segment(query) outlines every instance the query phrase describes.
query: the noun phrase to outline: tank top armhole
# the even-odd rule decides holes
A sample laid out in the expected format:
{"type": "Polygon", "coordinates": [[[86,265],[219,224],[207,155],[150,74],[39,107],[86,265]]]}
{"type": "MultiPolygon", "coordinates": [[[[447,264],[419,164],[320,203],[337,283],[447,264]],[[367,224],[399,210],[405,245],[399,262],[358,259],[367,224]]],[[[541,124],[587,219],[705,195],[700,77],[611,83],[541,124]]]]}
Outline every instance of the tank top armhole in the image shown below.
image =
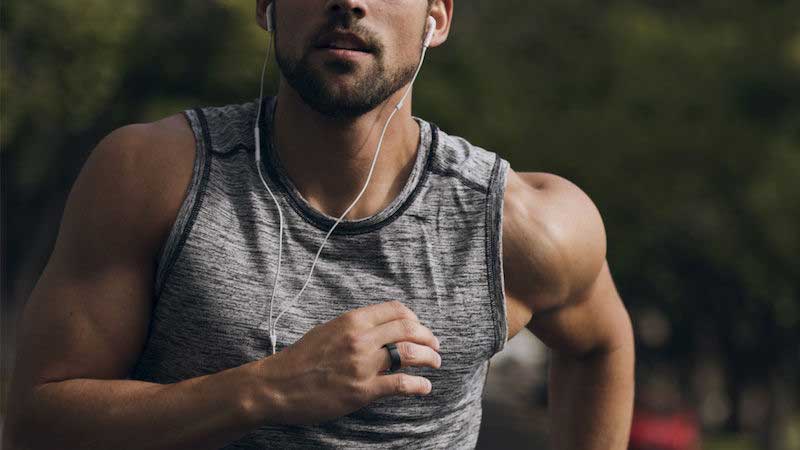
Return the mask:
{"type": "Polygon", "coordinates": [[[158,300],[174,265],[191,230],[201,205],[210,169],[210,158],[207,152],[207,144],[208,130],[202,110],[198,109],[182,111],[195,136],[195,155],[192,173],[188,187],[174,223],[171,228],[168,236],[159,252],[154,289],[154,299],[158,300]]]}
{"type": "Polygon", "coordinates": [[[503,271],[502,232],[503,204],[509,163],[497,155],[492,169],[487,191],[486,222],[486,236],[488,283],[495,333],[495,348],[492,356],[503,349],[508,340],[508,330],[506,300],[503,271]]]}

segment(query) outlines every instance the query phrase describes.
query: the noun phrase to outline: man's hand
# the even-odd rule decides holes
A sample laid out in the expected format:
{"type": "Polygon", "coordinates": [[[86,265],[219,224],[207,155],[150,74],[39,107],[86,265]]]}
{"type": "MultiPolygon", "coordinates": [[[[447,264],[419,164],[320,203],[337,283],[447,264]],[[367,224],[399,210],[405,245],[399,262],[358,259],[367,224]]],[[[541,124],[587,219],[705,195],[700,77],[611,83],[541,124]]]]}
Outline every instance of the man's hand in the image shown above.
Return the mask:
{"type": "Polygon", "coordinates": [[[357,410],[379,398],[394,395],[425,395],[431,392],[431,382],[427,378],[400,373],[382,375],[390,366],[389,352],[382,346],[388,343],[396,343],[402,359],[402,367],[417,366],[440,367],[439,342],[430,330],[420,323],[416,315],[399,301],[391,301],[350,311],[333,320],[315,327],[294,344],[283,351],[261,360],[264,384],[271,401],[266,404],[277,404],[278,411],[255,411],[255,414],[269,415],[276,424],[314,424],[340,417],[357,410]]]}

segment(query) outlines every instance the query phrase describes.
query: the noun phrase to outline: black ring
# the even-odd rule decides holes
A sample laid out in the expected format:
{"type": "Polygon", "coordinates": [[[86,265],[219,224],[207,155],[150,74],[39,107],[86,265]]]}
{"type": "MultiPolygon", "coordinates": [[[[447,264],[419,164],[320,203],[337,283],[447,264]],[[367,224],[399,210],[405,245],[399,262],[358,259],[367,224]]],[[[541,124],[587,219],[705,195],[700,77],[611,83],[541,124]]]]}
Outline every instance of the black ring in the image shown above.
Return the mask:
{"type": "Polygon", "coordinates": [[[389,351],[389,353],[391,360],[391,365],[390,369],[385,372],[387,373],[392,373],[400,369],[401,365],[401,357],[399,352],[395,343],[388,343],[383,346],[389,351]]]}

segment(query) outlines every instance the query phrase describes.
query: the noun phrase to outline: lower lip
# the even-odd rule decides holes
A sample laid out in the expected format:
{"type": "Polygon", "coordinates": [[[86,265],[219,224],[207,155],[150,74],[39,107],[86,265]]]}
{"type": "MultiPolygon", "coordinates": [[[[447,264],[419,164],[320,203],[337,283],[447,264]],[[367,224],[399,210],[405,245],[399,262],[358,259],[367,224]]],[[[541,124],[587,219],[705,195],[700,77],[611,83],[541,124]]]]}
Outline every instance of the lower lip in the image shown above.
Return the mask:
{"type": "Polygon", "coordinates": [[[342,59],[356,60],[368,57],[372,53],[367,52],[352,50],[343,49],[325,48],[319,48],[318,50],[327,55],[342,59]]]}

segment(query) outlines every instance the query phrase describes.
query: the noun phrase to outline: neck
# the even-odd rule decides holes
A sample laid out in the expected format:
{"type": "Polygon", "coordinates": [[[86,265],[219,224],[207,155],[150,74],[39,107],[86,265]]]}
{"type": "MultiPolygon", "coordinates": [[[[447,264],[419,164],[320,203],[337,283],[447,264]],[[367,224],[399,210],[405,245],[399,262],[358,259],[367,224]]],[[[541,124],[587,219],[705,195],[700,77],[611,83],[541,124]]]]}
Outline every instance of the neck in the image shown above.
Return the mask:
{"type": "MultiPolygon", "coordinates": [[[[375,110],[356,118],[333,118],[321,114],[310,108],[289,85],[282,80],[278,95],[273,125],[273,139],[281,162],[294,185],[311,206],[330,216],[338,217],[348,208],[361,190],[367,178],[383,127],[406,88],[402,88],[375,110]]],[[[413,168],[419,143],[419,124],[411,117],[411,97],[410,93],[401,110],[397,112],[388,127],[370,183],[360,200],[344,219],[351,220],[372,216],[388,206],[402,191],[413,168]]]]}

